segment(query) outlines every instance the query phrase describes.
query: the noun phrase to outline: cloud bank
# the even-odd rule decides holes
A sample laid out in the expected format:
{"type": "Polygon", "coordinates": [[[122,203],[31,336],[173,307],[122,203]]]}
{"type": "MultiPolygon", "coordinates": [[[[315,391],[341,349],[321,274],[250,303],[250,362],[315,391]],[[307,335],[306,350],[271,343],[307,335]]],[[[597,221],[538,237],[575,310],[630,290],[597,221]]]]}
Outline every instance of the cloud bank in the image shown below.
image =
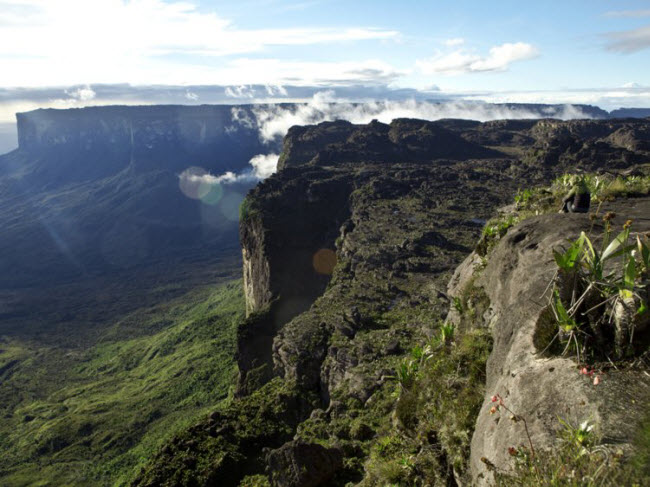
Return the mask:
{"type": "Polygon", "coordinates": [[[568,104],[558,109],[550,107],[542,116],[538,111],[529,110],[524,107],[514,107],[486,104],[479,101],[468,101],[462,100],[439,102],[418,101],[413,99],[399,100],[368,101],[361,103],[350,102],[336,97],[335,91],[330,90],[315,94],[309,103],[291,107],[275,105],[255,107],[253,111],[256,118],[255,122],[262,140],[268,142],[282,138],[291,126],[298,125],[315,124],[326,121],[346,120],[356,124],[364,124],[376,119],[387,124],[397,118],[416,118],[428,120],[437,120],[445,118],[457,118],[484,121],[499,119],[514,119],[537,118],[544,116],[562,119],[587,118],[589,117],[579,109],[568,104]]]}
{"type": "MultiPolygon", "coordinates": [[[[261,140],[268,143],[275,142],[285,136],[291,126],[298,125],[317,124],[325,121],[346,120],[356,124],[365,124],[375,119],[388,124],[396,118],[416,118],[428,120],[437,120],[447,118],[457,118],[484,121],[500,119],[526,119],[548,117],[563,119],[588,118],[590,116],[578,107],[570,105],[547,107],[541,110],[528,109],[524,106],[495,105],[476,101],[462,101],[434,102],[411,100],[398,100],[368,101],[362,103],[346,101],[336,97],[336,93],[332,90],[316,93],[308,103],[293,106],[271,105],[262,105],[253,107],[254,120],[246,116],[244,111],[236,107],[231,110],[235,123],[247,128],[257,128],[261,140]]],[[[262,180],[274,173],[277,169],[278,153],[256,155],[250,161],[251,169],[239,174],[228,172],[219,176],[201,175],[202,180],[207,184],[224,184],[240,182],[262,180]]]]}

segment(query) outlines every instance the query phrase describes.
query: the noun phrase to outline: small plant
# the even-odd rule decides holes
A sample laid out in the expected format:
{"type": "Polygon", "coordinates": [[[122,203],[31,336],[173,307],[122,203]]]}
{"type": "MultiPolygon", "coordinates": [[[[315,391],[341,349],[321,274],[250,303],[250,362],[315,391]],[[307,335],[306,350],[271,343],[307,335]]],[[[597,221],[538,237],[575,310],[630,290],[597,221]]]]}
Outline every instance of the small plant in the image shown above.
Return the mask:
{"type": "Polygon", "coordinates": [[[552,307],[559,330],[557,335],[565,346],[562,356],[573,346],[577,356],[577,360],[580,361],[580,353],[583,347],[580,333],[584,333],[578,323],[574,320],[566,309],[564,305],[557,289],[554,289],[554,296],[553,305],[552,307]]]}
{"type": "Polygon", "coordinates": [[[519,189],[515,197],[515,202],[517,206],[524,205],[530,200],[533,195],[533,191],[530,189],[525,189],[523,190],[519,189]]]}
{"type": "Polygon", "coordinates": [[[563,441],[567,443],[570,449],[575,450],[579,456],[589,453],[589,448],[595,444],[596,440],[594,432],[594,426],[587,421],[584,421],[577,426],[573,426],[568,422],[560,418],[558,419],[563,428],[560,435],[563,441]]]}
{"type": "MultiPolygon", "coordinates": [[[[622,231],[612,239],[610,222],[612,217],[605,214],[606,226],[600,251],[584,232],[564,251],[554,251],[554,256],[558,269],[552,281],[553,287],[550,303],[558,328],[557,334],[548,345],[547,350],[557,338],[565,345],[562,354],[573,348],[579,361],[586,351],[587,345],[594,342],[602,349],[605,342],[604,337],[607,333],[614,335],[615,353],[619,359],[631,353],[635,328],[647,325],[648,317],[647,308],[648,264],[650,260],[648,245],[638,235],[633,243],[629,243],[631,221],[626,222],[622,231]]],[[[591,353],[598,351],[592,346],[591,353]]]]}
{"type": "Polygon", "coordinates": [[[491,396],[491,403],[493,404],[490,408],[490,414],[495,414],[499,412],[501,408],[510,413],[510,420],[516,423],[518,422],[522,422],[524,426],[525,433],[527,438],[530,450],[531,458],[535,458],[535,451],[529,431],[528,427],[528,423],[524,417],[513,412],[505,403],[502,397],[498,394],[491,396]]]}
{"type": "Polygon", "coordinates": [[[452,299],[452,303],[454,308],[459,314],[463,314],[464,309],[462,301],[460,297],[453,297],[452,299]]]}
{"type": "Polygon", "coordinates": [[[455,332],[455,325],[452,323],[443,323],[440,328],[440,342],[446,345],[448,345],[453,341],[455,332]]]}
{"type": "Polygon", "coordinates": [[[401,392],[410,390],[416,382],[419,366],[418,361],[414,360],[404,359],[398,367],[394,378],[399,382],[401,392]]]}
{"type": "Polygon", "coordinates": [[[426,354],[425,352],[426,348],[419,345],[417,345],[412,348],[411,353],[411,357],[416,361],[420,362],[424,360],[426,354]]]}
{"type": "Polygon", "coordinates": [[[509,214],[509,215],[492,219],[487,222],[482,231],[482,235],[477,245],[476,250],[481,257],[487,255],[503,236],[505,236],[509,229],[520,221],[520,215],[509,214]]]}

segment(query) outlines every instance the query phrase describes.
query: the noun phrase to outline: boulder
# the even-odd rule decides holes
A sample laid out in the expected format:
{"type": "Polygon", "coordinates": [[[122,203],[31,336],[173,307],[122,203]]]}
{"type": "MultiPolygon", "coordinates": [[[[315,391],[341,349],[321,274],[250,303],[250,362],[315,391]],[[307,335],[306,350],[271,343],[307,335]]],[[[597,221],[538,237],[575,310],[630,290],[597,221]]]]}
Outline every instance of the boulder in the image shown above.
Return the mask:
{"type": "Polygon", "coordinates": [[[331,479],[334,475],[343,465],[343,452],[337,448],[326,448],[317,444],[304,443],[300,441],[292,441],[269,453],[266,458],[268,471],[272,480],[272,485],[279,487],[315,487],[321,485],[331,479]]]}

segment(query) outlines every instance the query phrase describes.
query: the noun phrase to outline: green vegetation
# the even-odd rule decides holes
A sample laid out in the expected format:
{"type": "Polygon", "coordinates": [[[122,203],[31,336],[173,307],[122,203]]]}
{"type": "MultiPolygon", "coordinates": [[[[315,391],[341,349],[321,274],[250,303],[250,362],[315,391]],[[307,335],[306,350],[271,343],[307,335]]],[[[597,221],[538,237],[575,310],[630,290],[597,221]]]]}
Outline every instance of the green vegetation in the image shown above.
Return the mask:
{"type": "Polygon", "coordinates": [[[0,427],[0,485],[127,485],[140,467],[170,436],[194,422],[228,397],[236,374],[236,365],[234,361],[236,327],[243,317],[244,305],[240,280],[225,285],[197,289],[165,304],[141,309],[115,324],[96,345],[85,351],[48,347],[8,337],[0,338],[0,413],[3,417],[0,427]]]}
{"type": "Polygon", "coordinates": [[[410,387],[400,387],[394,414],[399,423],[398,432],[390,430],[376,441],[370,452],[370,458],[366,466],[366,478],[363,485],[443,485],[453,469],[462,477],[468,474],[469,447],[475,423],[483,398],[485,379],[485,366],[491,347],[491,337],[487,330],[477,329],[452,337],[451,327],[443,324],[438,334],[427,346],[414,348],[411,353],[412,359],[410,363],[417,363],[417,372],[410,387]]]}
{"type": "Polygon", "coordinates": [[[292,438],[296,426],[304,417],[305,413],[314,408],[317,400],[314,394],[301,393],[293,383],[275,378],[250,395],[234,400],[193,425],[170,437],[136,477],[134,485],[155,486],[237,485],[243,478],[244,485],[265,487],[263,453],[262,448],[276,448],[292,438]]]}
{"type": "Polygon", "coordinates": [[[638,435],[636,453],[631,460],[623,463],[624,454],[622,450],[611,446],[607,447],[600,444],[600,439],[593,426],[587,421],[574,425],[559,418],[561,428],[558,434],[558,446],[550,451],[531,450],[523,446],[510,448],[509,452],[513,460],[513,469],[507,472],[497,471],[489,461],[485,460],[486,465],[494,471],[497,486],[504,487],[539,485],[576,487],[621,486],[639,487],[647,484],[649,471],[647,462],[643,463],[650,453],[649,431],[650,424],[647,420],[638,435]]]}
{"type": "Polygon", "coordinates": [[[578,362],[587,358],[593,360],[604,355],[620,358],[634,355],[634,343],[635,329],[643,329],[650,321],[648,309],[648,286],[650,282],[650,251],[646,238],[639,235],[631,239],[631,222],[627,222],[622,232],[612,238],[610,221],[606,215],[606,223],[600,251],[585,232],[563,252],[553,251],[558,269],[553,281],[553,292],[551,300],[551,307],[559,329],[547,349],[557,340],[563,345],[563,354],[570,350],[576,353],[578,362]]]}
{"type": "Polygon", "coordinates": [[[532,216],[556,212],[561,208],[563,197],[568,193],[577,177],[582,177],[591,195],[592,211],[597,214],[601,203],[621,197],[638,197],[650,195],[650,176],[626,176],[586,174],[579,175],[573,174],[564,174],[554,180],[550,187],[541,187],[519,190],[515,198],[513,210],[488,221],[483,230],[481,238],[476,247],[477,253],[482,256],[486,256],[510,228],[523,220],[532,216]]]}
{"type": "Polygon", "coordinates": [[[239,221],[241,222],[255,215],[256,212],[259,211],[254,205],[251,198],[247,196],[242,201],[239,207],[239,221]]]}

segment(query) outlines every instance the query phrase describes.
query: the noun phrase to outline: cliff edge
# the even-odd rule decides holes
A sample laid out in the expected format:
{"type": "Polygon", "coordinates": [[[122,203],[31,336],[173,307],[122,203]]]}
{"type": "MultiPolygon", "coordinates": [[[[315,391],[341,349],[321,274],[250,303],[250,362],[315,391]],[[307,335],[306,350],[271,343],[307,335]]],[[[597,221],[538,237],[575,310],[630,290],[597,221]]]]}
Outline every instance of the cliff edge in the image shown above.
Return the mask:
{"type": "MultiPolygon", "coordinates": [[[[544,288],[550,248],[577,233],[587,217],[551,215],[522,223],[523,230],[509,229],[479,282],[468,263],[454,281],[465,290],[460,297],[447,290],[453,272],[474,249],[487,220],[524,188],[547,184],[565,171],[625,170],[648,161],[648,121],[508,121],[490,122],[397,120],[389,125],[376,122],[360,126],[341,121],[291,129],[285,140],[280,171],[257,186],[242,203],[240,227],[248,317],[238,331],[239,382],[237,396],[230,405],[174,439],[141,474],[134,485],[176,485],[181,477],[187,485],[274,485],[285,486],[414,484],[419,485],[470,485],[483,474],[480,458],[513,440],[505,420],[495,426],[483,419],[487,398],[499,393],[526,414],[541,414],[539,424],[550,421],[533,388],[537,376],[527,375],[537,349],[527,348],[536,310],[526,300],[544,288]],[[462,319],[454,329],[444,318],[455,309],[471,311],[472,320],[462,319]],[[508,396],[517,385],[531,403],[521,404],[508,396]]],[[[581,378],[563,358],[537,370],[552,393],[554,378],[581,378]]],[[[586,386],[576,397],[590,401],[587,412],[601,408],[586,386]]],[[[638,200],[640,220],[648,203],[638,200]]],[[[539,445],[548,431],[539,426],[539,445]]],[[[491,462],[500,462],[502,451],[491,462]]]]}

